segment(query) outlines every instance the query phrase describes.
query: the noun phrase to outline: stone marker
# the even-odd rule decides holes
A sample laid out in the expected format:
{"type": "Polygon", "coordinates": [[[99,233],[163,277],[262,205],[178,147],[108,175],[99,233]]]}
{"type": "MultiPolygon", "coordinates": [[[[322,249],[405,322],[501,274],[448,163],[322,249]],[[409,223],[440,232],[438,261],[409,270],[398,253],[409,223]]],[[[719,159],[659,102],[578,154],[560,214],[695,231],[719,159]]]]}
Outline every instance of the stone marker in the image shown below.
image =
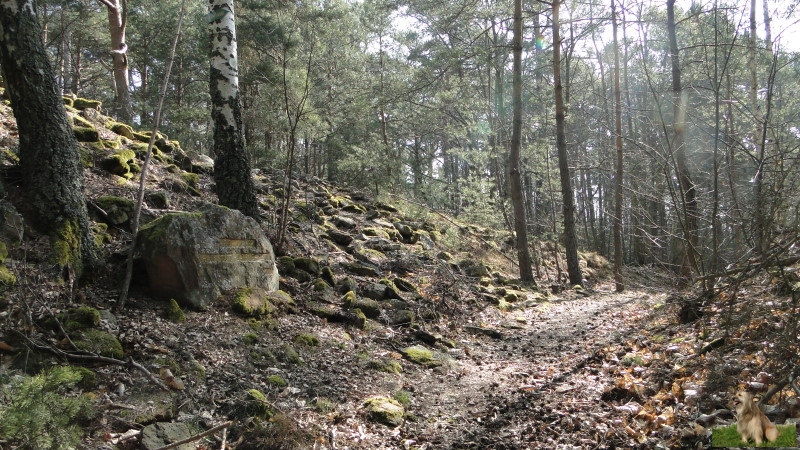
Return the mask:
{"type": "Polygon", "coordinates": [[[137,236],[137,252],[143,261],[148,275],[149,285],[155,295],[165,298],[173,298],[196,309],[205,309],[223,293],[235,289],[248,287],[274,291],[278,289],[279,277],[271,244],[257,222],[238,211],[215,205],[209,204],[192,213],[169,213],[143,226],[137,236]]]}

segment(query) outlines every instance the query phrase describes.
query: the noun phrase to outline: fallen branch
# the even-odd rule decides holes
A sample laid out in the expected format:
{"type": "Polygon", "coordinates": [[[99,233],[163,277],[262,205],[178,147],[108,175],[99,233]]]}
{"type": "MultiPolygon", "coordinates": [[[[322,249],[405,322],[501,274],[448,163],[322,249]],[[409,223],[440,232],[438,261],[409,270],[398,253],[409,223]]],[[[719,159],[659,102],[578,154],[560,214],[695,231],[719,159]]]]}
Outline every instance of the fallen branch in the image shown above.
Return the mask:
{"type": "Polygon", "coordinates": [[[182,445],[196,441],[206,436],[222,429],[226,429],[233,424],[233,421],[228,421],[223,423],[201,433],[183,440],[175,442],[159,448],[155,450],[166,450],[176,448],[182,445]]]}
{"type": "Polygon", "coordinates": [[[68,359],[99,362],[136,368],[143,373],[156,385],[163,390],[169,392],[170,388],[157,379],[152,373],[143,366],[130,358],[126,361],[114,358],[103,356],[93,353],[72,353],[63,351],[50,345],[42,344],[37,343],[21,332],[15,331],[16,334],[24,339],[30,345],[38,350],[47,351],[68,359]]]}

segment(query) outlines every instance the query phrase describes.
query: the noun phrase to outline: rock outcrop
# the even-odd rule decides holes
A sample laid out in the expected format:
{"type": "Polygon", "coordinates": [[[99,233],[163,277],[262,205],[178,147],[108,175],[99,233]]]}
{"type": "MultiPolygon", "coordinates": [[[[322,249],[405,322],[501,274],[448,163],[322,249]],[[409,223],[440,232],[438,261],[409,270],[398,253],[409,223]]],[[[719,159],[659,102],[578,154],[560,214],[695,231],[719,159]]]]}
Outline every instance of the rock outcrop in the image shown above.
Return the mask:
{"type": "Polygon", "coordinates": [[[272,292],[278,289],[279,277],[271,244],[256,221],[235,210],[209,204],[192,213],[173,213],[167,214],[142,227],[137,237],[137,252],[143,262],[147,272],[149,285],[156,297],[173,298],[196,309],[205,309],[223,293],[240,288],[257,288],[272,292]]]}

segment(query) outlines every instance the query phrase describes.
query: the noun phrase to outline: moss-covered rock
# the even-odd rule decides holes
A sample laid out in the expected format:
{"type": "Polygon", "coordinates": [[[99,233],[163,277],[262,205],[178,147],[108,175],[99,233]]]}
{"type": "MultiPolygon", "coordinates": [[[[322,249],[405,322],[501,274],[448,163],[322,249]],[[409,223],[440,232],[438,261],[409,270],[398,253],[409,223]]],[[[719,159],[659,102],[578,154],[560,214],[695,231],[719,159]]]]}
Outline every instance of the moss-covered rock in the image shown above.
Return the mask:
{"type": "Polygon", "coordinates": [[[123,123],[115,122],[109,125],[112,125],[109,127],[111,131],[119,135],[129,139],[134,139],[133,131],[132,127],[123,123]]]}
{"type": "Polygon", "coordinates": [[[135,203],[133,200],[116,196],[101,196],[96,199],[95,202],[106,214],[104,221],[111,225],[121,225],[129,222],[135,212],[135,203]]]}
{"type": "Polygon", "coordinates": [[[242,409],[246,416],[253,416],[262,419],[269,419],[275,414],[270,403],[262,392],[256,389],[251,389],[246,392],[243,402],[244,404],[242,409]]]}
{"type": "Polygon", "coordinates": [[[286,387],[288,384],[284,378],[279,375],[272,375],[268,376],[267,381],[270,385],[277,387],[286,387]]]}
{"type": "Polygon", "coordinates": [[[403,406],[396,400],[383,396],[373,396],[364,401],[364,406],[370,420],[389,426],[394,427],[402,425],[405,414],[403,406]]]}
{"type": "Polygon", "coordinates": [[[69,117],[71,122],[73,126],[78,127],[86,128],[95,129],[91,122],[84,118],[79,115],[70,115],[69,117]]]}
{"type": "Polygon", "coordinates": [[[92,100],[81,98],[74,98],[72,106],[76,109],[81,110],[91,108],[99,110],[102,106],[102,102],[97,100],[92,100]]]}
{"type": "Polygon", "coordinates": [[[105,331],[94,329],[83,330],[80,338],[72,340],[76,346],[81,349],[90,352],[103,356],[115,358],[123,358],[124,352],[121,343],[116,337],[105,331]]]}
{"type": "Polygon", "coordinates": [[[296,269],[303,270],[313,275],[318,275],[320,272],[320,267],[319,262],[311,258],[307,257],[295,257],[294,260],[294,265],[296,269]]]}
{"type": "Polygon", "coordinates": [[[388,373],[399,374],[402,370],[402,366],[396,361],[392,359],[380,359],[376,360],[370,361],[369,366],[373,369],[382,372],[388,373]]]}
{"type": "Polygon", "coordinates": [[[401,354],[408,360],[414,363],[430,367],[441,365],[441,361],[435,358],[432,351],[420,345],[416,345],[401,350],[401,354]]]}
{"type": "Polygon", "coordinates": [[[277,309],[272,303],[264,291],[260,289],[244,288],[237,291],[234,295],[232,306],[233,311],[240,314],[248,316],[257,316],[270,315],[276,313],[277,309]]]}
{"type": "Polygon", "coordinates": [[[353,308],[357,299],[357,296],[353,290],[347,292],[341,297],[340,301],[343,307],[348,309],[353,308]]]}
{"type": "Polygon", "coordinates": [[[321,279],[325,281],[328,285],[332,287],[336,286],[336,278],[334,273],[332,269],[328,266],[324,266],[321,270],[321,279]]]}
{"type": "Polygon", "coordinates": [[[294,260],[291,256],[281,256],[276,259],[276,263],[279,273],[285,275],[290,276],[294,273],[296,269],[295,265],[294,260]]]}
{"type": "Polygon", "coordinates": [[[388,233],[387,229],[380,227],[363,227],[362,232],[365,236],[376,237],[387,239],[391,238],[389,233],[388,233]]]}
{"type": "Polygon", "coordinates": [[[44,325],[48,328],[55,330],[59,328],[56,322],[57,319],[65,331],[69,332],[93,328],[100,325],[100,313],[97,309],[87,306],[83,306],[74,308],[57,315],[53,318],[46,319],[44,325]]]}
{"type": "Polygon", "coordinates": [[[99,142],[99,133],[96,129],[89,127],[73,126],[73,133],[75,137],[78,142],[99,142]]]}
{"type": "Polygon", "coordinates": [[[169,198],[167,193],[163,191],[158,191],[154,192],[148,192],[145,196],[145,200],[148,205],[153,208],[160,209],[165,209],[169,208],[169,198]]]}
{"type": "Polygon", "coordinates": [[[178,303],[175,299],[170,299],[167,308],[165,312],[165,317],[170,321],[176,323],[186,322],[186,317],[184,312],[178,303]]]}
{"type": "Polygon", "coordinates": [[[130,149],[122,149],[110,156],[101,160],[98,165],[103,169],[115,175],[129,179],[133,177],[131,165],[135,162],[136,155],[134,151],[130,149]]]}
{"type": "Polygon", "coordinates": [[[199,183],[199,175],[195,173],[187,172],[185,172],[180,174],[181,177],[186,184],[193,188],[197,188],[199,183]]]}
{"type": "Polygon", "coordinates": [[[365,213],[367,211],[365,207],[359,204],[353,203],[341,207],[343,211],[351,212],[361,214],[365,213]]]}

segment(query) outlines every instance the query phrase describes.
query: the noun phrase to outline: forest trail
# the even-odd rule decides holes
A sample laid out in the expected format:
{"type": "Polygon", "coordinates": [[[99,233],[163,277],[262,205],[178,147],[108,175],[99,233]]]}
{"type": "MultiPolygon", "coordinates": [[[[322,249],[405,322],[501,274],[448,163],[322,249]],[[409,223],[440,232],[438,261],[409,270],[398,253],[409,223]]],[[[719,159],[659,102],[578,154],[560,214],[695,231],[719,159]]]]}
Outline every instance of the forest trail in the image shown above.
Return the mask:
{"type": "Polygon", "coordinates": [[[595,292],[592,296],[552,301],[538,308],[502,313],[493,308],[484,311],[476,320],[490,328],[503,329],[502,340],[482,335],[474,335],[459,343],[468,354],[461,354],[453,371],[425,371],[413,383],[414,402],[412,410],[416,420],[406,422],[401,433],[414,448],[498,449],[597,447],[602,442],[586,439],[593,434],[589,428],[602,427],[605,419],[597,422],[611,406],[601,400],[602,393],[615,382],[589,363],[601,360],[599,354],[605,348],[616,345],[638,328],[655,303],[663,301],[662,296],[637,291],[617,292],[595,292]]]}

